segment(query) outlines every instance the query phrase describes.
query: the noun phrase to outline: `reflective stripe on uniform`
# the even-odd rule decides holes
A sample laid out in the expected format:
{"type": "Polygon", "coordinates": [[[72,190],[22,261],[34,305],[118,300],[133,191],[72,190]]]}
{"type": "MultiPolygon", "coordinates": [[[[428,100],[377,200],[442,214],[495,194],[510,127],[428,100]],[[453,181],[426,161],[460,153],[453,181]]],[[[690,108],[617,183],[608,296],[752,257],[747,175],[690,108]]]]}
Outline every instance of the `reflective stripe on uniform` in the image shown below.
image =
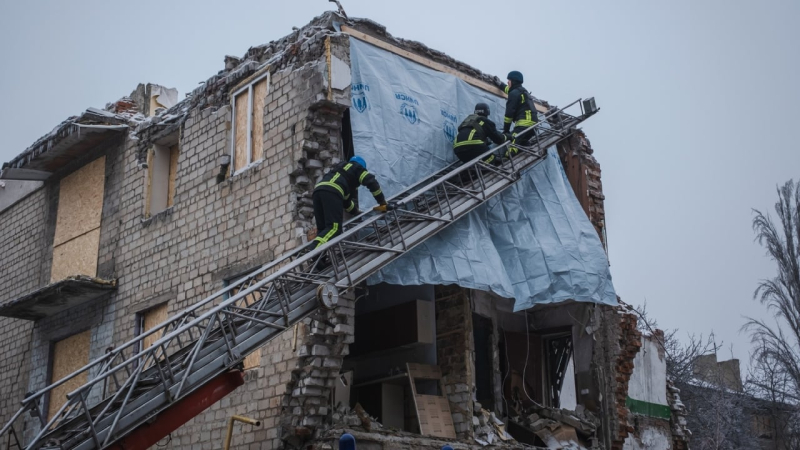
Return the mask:
{"type": "Polygon", "coordinates": [[[379,190],[372,192],[371,192],[374,197],[376,197],[382,193],[382,191],[380,188],[379,190]]]}
{"type": "Polygon", "coordinates": [[[344,192],[342,188],[338,185],[335,183],[328,181],[324,181],[319,183],[314,187],[327,186],[332,187],[336,189],[342,196],[344,196],[344,192]]]}
{"type": "Polygon", "coordinates": [[[512,123],[512,118],[506,116],[505,118],[504,116],[504,123],[510,123],[508,124],[512,123]]]}
{"type": "Polygon", "coordinates": [[[360,177],[359,178],[359,183],[362,183],[364,178],[368,175],[369,175],[369,172],[365,170],[364,170],[360,177]]]}
{"type": "Polygon", "coordinates": [[[344,210],[349,213],[350,212],[355,208],[355,203],[352,201],[350,201],[350,206],[344,210]]]}
{"type": "Polygon", "coordinates": [[[473,139],[474,136],[477,130],[473,129],[469,135],[467,140],[466,141],[458,142],[458,138],[456,136],[456,138],[453,148],[457,148],[461,146],[466,145],[484,144],[484,141],[480,140],[477,140],[473,139]]]}
{"type": "Polygon", "coordinates": [[[347,164],[343,167],[344,172],[345,171],[346,171],[350,169],[352,167],[352,163],[349,163],[347,164]]]}
{"type": "Polygon", "coordinates": [[[453,147],[454,149],[462,146],[469,145],[474,145],[485,144],[485,142],[480,140],[467,140],[469,141],[464,141],[456,143],[455,143],[453,147]]]}
{"type": "Polygon", "coordinates": [[[339,225],[338,223],[334,223],[330,231],[325,235],[321,237],[317,236],[314,240],[319,242],[315,248],[317,248],[322,245],[328,242],[338,231],[339,225]]]}

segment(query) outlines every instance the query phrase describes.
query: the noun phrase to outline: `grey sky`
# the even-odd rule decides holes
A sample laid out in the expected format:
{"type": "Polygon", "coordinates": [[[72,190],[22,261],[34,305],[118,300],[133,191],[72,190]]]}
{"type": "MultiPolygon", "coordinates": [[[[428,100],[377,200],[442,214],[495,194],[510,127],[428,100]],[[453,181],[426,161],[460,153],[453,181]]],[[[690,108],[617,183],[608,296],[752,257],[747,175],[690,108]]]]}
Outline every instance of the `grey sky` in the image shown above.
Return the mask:
{"type": "MultiPolygon", "coordinates": [[[[764,316],[763,308],[751,299],[758,279],[772,275],[773,266],[753,239],[750,208],[773,209],[776,184],[800,175],[800,152],[793,133],[800,117],[800,27],[800,3],[792,1],[564,2],[404,1],[342,0],[348,14],[381,22],[396,36],[418,40],[502,78],[512,68],[524,72],[527,87],[538,97],[563,105],[579,97],[595,96],[602,111],[584,125],[602,166],[612,271],[618,292],[627,303],[638,304],[647,299],[649,309],[662,326],[701,334],[713,329],[720,340],[734,345],[734,356],[746,359],[750,340],[738,331],[745,315],[764,316]]],[[[279,38],[334,5],[324,0],[221,2],[193,0],[114,2],[96,0],[76,2],[48,1],[0,3],[0,58],[3,62],[0,116],[0,161],[8,161],[64,119],[91,106],[100,107],[131,92],[139,82],[152,82],[179,89],[180,97],[223,67],[224,54],[241,55],[251,46],[279,38]]]]}

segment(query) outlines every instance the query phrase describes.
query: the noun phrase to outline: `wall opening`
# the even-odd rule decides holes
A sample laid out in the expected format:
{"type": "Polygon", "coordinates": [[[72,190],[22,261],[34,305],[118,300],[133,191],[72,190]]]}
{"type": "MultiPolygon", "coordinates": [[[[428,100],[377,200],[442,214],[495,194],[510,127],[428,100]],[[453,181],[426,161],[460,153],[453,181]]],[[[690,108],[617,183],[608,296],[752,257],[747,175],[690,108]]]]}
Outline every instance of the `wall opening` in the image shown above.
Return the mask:
{"type": "Polygon", "coordinates": [[[173,206],[176,186],[178,160],[180,151],[177,134],[164,143],[154,145],[148,154],[148,172],[147,195],[145,213],[145,217],[149,217],[173,206]]]}
{"type": "Polygon", "coordinates": [[[546,376],[545,380],[547,388],[547,406],[569,409],[575,409],[575,390],[572,337],[570,331],[562,333],[546,336],[544,340],[545,359],[544,366],[546,376]],[[567,401],[562,403],[562,397],[567,401]]]}
{"type": "Polygon", "coordinates": [[[352,131],[350,117],[350,110],[349,108],[344,111],[342,118],[342,123],[340,135],[341,137],[341,147],[344,160],[348,160],[354,156],[355,154],[352,131]]]}
{"type": "MultiPolygon", "coordinates": [[[[354,341],[349,348],[349,355],[344,358],[342,373],[345,378],[352,381],[349,387],[349,406],[354,407],[358,402],[367,413],[374,417],[385,426],[412,432],[420,433],[412,391],[406,365],[417,363],[432,366],[436,366],[436,327],[432,286],[405,286],[379,285],[370,287],[368,293],[357,302],[354,324],[354,341]]],[[[428,380],[421,380],[416,383],[417,394],[436,394],[437,382],[428,380]]]]}
{"type": "Polygon", "coordinates": [[[483,408],[490,411],[495,409],[493,389],[493,348],[492,341],[493,329],[491,320],[480,315],[472,313],[473,325],[473,335],[475,355],[474,365],[475,371],[476,398],[483,408]]]}

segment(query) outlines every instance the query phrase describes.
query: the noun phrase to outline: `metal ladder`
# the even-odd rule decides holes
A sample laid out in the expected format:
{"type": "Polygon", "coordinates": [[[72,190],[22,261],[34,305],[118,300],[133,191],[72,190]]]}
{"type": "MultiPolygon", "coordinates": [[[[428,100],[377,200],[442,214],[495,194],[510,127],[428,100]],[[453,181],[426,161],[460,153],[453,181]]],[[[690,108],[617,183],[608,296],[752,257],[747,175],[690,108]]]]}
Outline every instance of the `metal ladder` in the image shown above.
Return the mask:
{"type": "Polygon", "coordinates": [[[532,147],[519,147],[519,154],[497,166],[487,165],[481,161],[491,153],[503,149],[507,143],[465,164],[455,163],[426,178],[390,199],[397,208],[382,214],[366,212],[344,225],[342,234],[324,246],[309,252],[298,249],[262,267],[169,319],[163,324],[108,352],[76,372],[37,392],[27,395],[20,408],[0,431],[3,448],[83,450],[108,448],[146,424],[159,420],[158,415],[215,379],[238,367],[245,357],[322,306],[328,308],[335,306],[340,292],[347,292],[385,266],[513,184],[546,153],[546,149],[568,138],[578,125],[597,111],[593,99],[576,101],[563,108],[550,110],[543,121],[519,134],[533,133],[537,137],[532,147]],[[47,421],[46,401],[52,389],[88,372],[88,381],[68,394],[66,403],[47,421]],[[22,436],[26,412],[34,419],[37,428],[22,436]],[[160,336],[151,346],[143,349],[144,340],[150,336],[160,336]],[[580,114],[570,115],[564,110],[580,108],[580,114]]]}

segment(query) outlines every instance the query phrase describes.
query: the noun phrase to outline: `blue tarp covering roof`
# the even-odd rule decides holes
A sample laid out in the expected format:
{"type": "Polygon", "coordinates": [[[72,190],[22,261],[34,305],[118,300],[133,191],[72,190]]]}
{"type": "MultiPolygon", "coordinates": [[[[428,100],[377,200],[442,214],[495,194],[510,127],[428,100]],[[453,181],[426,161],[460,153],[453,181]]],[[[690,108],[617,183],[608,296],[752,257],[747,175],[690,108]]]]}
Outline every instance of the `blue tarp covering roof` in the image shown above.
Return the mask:
{"type": "MultiPolygon", "coordinates": [[[[541,304],[570,300],[616,305],[617,301],[605,252],[595,230],[572,191],[555,150],[551,148],[547,157],[526,173],[519,182],[368,279],[369,285],[383,282],[400,285],[451,284],[493,292],[503,297],[514,298],[517,311],[541,304]]],[[[501,126],[505,100],[470,85],[454,76],[432,70],[389,52],[351,38],[352,101],[351,122],[356,153],[365,159],[371,172],[376,174],[387,197],[393,195],[454,161],[452,143],[458,124],[481,102],[489,103],[492,110],[491,118],[501,126]]],[[[371,207],[369,195],[361,195],[362,208],[371,207]]]]}

